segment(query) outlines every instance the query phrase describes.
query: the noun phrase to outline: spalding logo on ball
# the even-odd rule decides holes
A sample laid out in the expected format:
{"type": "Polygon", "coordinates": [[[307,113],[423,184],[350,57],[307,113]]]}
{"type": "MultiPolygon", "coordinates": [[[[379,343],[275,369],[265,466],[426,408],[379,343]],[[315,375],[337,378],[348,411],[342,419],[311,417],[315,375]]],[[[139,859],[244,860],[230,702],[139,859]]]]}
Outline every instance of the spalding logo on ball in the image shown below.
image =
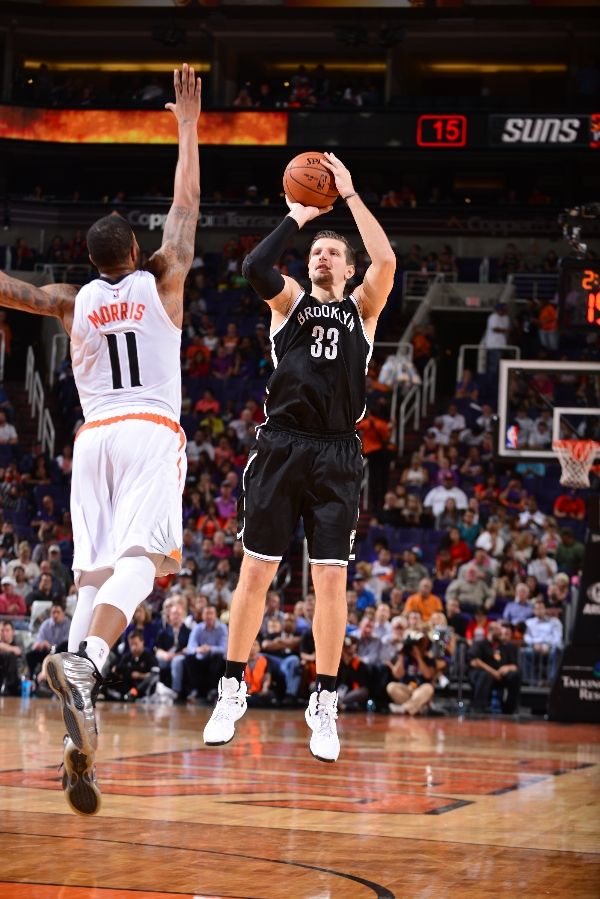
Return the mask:
{"type": "Polygon", "coordinates": [[[322,164],[323,157],[318,151],[300,153],[288,163],[283,176],[283,186],[286,196],[293,202],[299,203],[304,206],[311,206],[321,208],[331,205],[339,196],[332,173],[322,164]]]}

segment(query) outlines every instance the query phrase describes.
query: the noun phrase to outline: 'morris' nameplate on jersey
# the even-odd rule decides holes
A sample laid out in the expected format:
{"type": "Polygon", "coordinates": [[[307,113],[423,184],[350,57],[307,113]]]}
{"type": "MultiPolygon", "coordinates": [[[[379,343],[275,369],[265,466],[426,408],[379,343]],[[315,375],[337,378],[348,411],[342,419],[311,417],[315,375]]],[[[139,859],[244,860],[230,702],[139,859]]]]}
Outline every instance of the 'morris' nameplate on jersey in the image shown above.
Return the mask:
{"type": "Polygon", "coordinates": [[[178,421],[181,407],[181,369],[180,356],[181,332],[172,322],[166,312],[158,293],[154,276],[148,271],[135,271],[114,282],[99,277],[80,289],[76,297],[71,339],[71,353],[74,377],[86,421],[108,415],[146,409],[178,421]]]}

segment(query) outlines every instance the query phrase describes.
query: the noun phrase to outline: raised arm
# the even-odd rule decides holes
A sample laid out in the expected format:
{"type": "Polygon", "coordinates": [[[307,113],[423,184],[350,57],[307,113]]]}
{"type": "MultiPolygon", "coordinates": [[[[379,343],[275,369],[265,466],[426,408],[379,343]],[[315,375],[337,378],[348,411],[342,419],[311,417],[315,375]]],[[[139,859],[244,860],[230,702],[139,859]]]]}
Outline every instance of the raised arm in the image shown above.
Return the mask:
{"type": "Polygon", "coordinates": [[[0,306],[37,314],[50,316],[59,318],[68,334],[71,329],[75,298],[80,287],[74,285],[64,284],[51,284],[40,288],[19,279],[13,278],[0,271],[0,306]]]}
{"type": "Polygon", "coordinates": [[[342,198],[350,209],[371,262],[367,270],[362,284],[354,290],[353,294],[360,306],[362,317],[365,323],[374,318],[373,326],[384,307],[392,288],[396,264],[396,257],[387,237],[381,226],[360,198],[353,185],[350,172],[333,153],[325,152],[322,162],[333,174],[336,186],[342,198]]]}
{"type": "Polygon", "coordinates": [[[177,327],[181,327],[183,315],[183,286],[194,257],[195,237],[199,211],[200,193],[200,171],[197,128],[201,107],[201,79],[196,77],[193,67],[183,64],[182,71],[174,70],[175,103],[167,103],[165,107],[173,113],[178,123],[179,154],[175,175],[173,201],[165,224],[162,246],[149,260],[148,269],[156,276],[158,292],[168,315],[177,327]]]}
{"type": "Polygon", "coordinates": [[[276,267],[280,258],[303,226],[309,221],[332,210],[331,206],[320,208],[303,206],[297,203],[292,203],[286,196],[286,202],[290,210],[288,214],[272,233],[263,239],[245,258],[242,265],[242,273],[260,297],[271,306],[273,317],[272,325],[275,329],[287,314],[291,305],[302,290],[296,279],[283,275],[276,267]]]}

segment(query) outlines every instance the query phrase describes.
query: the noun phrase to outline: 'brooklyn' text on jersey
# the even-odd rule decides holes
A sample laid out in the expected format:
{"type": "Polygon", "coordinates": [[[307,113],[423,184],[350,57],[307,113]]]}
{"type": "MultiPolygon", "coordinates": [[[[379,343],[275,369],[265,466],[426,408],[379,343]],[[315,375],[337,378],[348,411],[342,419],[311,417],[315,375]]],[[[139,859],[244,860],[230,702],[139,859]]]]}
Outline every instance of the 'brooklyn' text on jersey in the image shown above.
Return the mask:
{"type": "Polygon", "coordinates": [[[341,309],[333,303],[329,304],[326,303],[319,306],[307,306],[302,310],[297,313],[297,321],[301,326],[308,320],[312,318],[327,318],[336,320],[343,324],[351,331],[354,329],[355,323],[352,313],[341,309]]]}

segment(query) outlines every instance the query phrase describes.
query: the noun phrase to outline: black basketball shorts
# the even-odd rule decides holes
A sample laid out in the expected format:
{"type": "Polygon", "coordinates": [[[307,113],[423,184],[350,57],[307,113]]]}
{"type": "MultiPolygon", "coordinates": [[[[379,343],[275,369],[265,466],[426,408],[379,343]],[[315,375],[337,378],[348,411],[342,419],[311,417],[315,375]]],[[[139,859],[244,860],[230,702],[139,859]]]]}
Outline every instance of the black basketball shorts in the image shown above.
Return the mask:
{"type": "Polygon", "coordinates": [[[311,563],[347,566],[352,553],[359,508],[360,487],[363,471],[361,444],[356,434],[329,439],[307,436],[266,425],[260,429],[255,447],[251,450],[243,476],[238,504],[238,534],[248,555],[268,561],[279,561],[288,547],[298,521],[302,517],[311,563]]]}

